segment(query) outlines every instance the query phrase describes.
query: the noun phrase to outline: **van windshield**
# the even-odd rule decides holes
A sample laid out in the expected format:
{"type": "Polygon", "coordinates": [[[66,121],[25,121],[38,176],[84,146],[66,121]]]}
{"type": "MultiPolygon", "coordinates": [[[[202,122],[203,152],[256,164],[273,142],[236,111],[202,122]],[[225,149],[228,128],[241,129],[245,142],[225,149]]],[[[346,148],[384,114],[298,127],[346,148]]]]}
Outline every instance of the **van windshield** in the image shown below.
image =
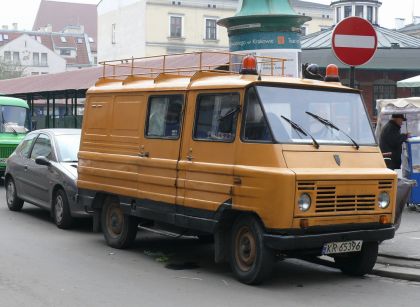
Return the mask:
{"type": "Polygon", "coordinates": [[[259,97],[275,139],[278,143],[288,143],[309,144],[313,143],[311,136],[320,144],[333,144],[354,146],[353,140],[360,145],[376,145],[376,141],[362,100],[360,94],[320,90],[287,88],[283,88],[271,86],[256,86],[259,97]],[[288,119],[299,125],[307,133],[303,133],[294,127],[288,120],[288,119]],[[334,124],[331,126],[327,122],[334,124]],[[334,126],[339,129],[331,127],[334,126]]]}
{"type": "Polygon", "coordinates": [[[25,133],[29,131],[28,109],[22,107],[2,105],[0,108],[0,132],[5,133],[25,133]]]}

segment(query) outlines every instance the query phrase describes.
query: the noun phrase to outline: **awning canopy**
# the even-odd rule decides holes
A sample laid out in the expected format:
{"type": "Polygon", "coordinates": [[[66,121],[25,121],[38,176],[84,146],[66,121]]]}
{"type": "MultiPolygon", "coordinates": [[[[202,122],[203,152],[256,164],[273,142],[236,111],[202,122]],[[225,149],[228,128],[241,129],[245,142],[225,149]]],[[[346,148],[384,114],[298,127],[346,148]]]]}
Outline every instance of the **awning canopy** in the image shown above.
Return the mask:
{"type": "Polygon", "coordinates": [[[409,88],[416,87],[420,87],[420,75],[413,77],[399,81],[397,83],[397,87],[411,87],[409,88]]]}

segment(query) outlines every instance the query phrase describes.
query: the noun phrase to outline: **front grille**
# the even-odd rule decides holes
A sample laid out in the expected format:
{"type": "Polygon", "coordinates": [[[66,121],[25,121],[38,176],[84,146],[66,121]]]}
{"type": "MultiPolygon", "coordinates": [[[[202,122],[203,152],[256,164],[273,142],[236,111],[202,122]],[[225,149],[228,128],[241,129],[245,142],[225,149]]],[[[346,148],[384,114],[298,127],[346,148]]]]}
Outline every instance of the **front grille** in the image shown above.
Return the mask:
{"type": "Polygon", "coordinates": [[[382,180],[380,181],[365,181],[355,182],[350,185],[348,183],[315,181],[299,182],[297,188],[299,194],[305,192],[311,195],[315,201],[315,213],[320,215],[328,213],[337,213],[335,214],[352,212],[355,213],[361,213],[369,211],[374,211],[376,208],[376,191],[391,190],[393,186],[393,180],[382,180]]]}
{"type": "Polygon", "coordinates": [[[0,147],[0,158],[8,158],[13,152],[15,150],[16,146],[9,146],[7,147],[0,147]]]}
{"type": "Polygon", "coordinates": [[[317,190],[316,197],[316,204],[315,211],[316,213],[335,212],[360,211],[366,211],[375,210],[375,203],[376,199],[375,195],[362,194],[360,195],[337,195],[335,187],[321,187],[317,190]]]}

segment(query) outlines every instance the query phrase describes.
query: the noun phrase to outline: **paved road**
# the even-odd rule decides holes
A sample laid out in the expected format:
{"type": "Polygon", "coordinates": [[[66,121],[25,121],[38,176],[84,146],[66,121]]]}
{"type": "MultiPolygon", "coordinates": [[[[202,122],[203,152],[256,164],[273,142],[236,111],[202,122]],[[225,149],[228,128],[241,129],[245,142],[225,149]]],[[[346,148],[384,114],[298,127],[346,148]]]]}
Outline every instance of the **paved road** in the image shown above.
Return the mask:
{"type": "Polygon", "coordinates": [[[276,265],[273,279],[259,287],[251,287],[238,283],[232,276],[227,265],[214,265],[212,258],[212,245],[198,243],[197,239],[175,239],[139,232],[134,249],[125,251],[115,250],[106,245],[101,234],[90,233],[90,222],[80,221],[72,231],[59,230],[51,221],[48,213],[26,203],[21,213],[10,212],[5,204],[4,188],[0,187],[0,306],[12,307],[17,306],[152,306],[242,306],[376,306],[418,306],[420,299],[420,284],[372,276],[361,278],[350,278],[333,269],[297,260],[287,260],[276,265]],[[190,261],[189,269],[176,270],[165,268],[169,264],[183,264],[190,261]]]}

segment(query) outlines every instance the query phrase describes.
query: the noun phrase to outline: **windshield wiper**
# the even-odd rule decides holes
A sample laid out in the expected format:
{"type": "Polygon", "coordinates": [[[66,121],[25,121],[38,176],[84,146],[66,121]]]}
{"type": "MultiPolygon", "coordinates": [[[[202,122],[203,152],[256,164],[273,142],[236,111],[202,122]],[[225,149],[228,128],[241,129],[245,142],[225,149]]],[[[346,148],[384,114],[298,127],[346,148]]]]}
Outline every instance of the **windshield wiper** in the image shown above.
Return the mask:
{"type": "Polygon", "coordinates": [[[312,139],[314,147],[317,149],[320,147],[319,144],[311,134],[305,130],[300,126],[296,123],[289,119],[283,116],[281,116],[284,120],[288,122],[294,129],[302,133],[303,135],[308,136],[312,139]]]}
{"type": "Polygon", "coordinates": [[[328,120],[317,115],[313,113],[306,111],[305,112],[305,113],[316,119],[320,122],[324,124],[326,126],[336,130],[342,133],[348,138],[349,138],[354,145],[357,150],[360,148],[359,144],[351,137],[346,133],[340,129],[334,124],[328,120]]]}

